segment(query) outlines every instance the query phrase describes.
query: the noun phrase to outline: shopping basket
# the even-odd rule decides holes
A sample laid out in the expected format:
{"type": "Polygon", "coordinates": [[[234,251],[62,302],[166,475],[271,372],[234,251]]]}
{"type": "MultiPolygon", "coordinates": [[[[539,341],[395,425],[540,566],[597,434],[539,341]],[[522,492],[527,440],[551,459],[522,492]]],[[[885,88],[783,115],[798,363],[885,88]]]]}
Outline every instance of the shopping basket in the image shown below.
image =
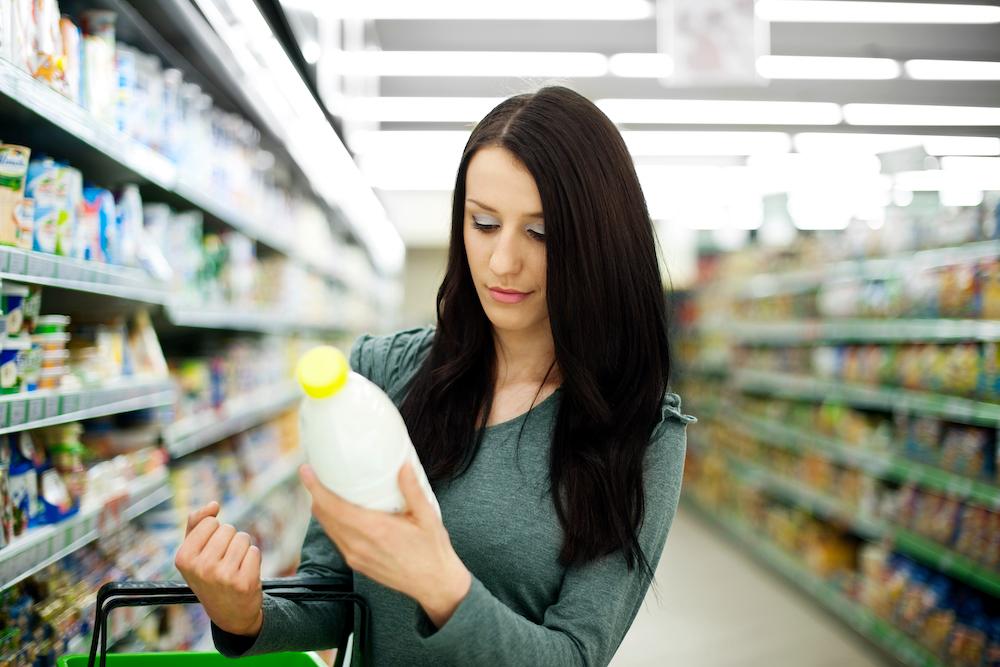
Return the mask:
{"type": "MultiPolygon", "coordinates": [[[[119,607],[147,606],[173,604],[194,604],[199,602],[188,586],[174,582],[114,582],[106,584],[99,590],[96,602],[95,622],[89,655],[70,655],[59,658],[57,667],[104,667],[109,662],[115,667],[182,665],[186,667],[212,667],[235,664],[241,667],[313,667],[324,664],[309,653],[277,653],[233,660],[214,653],[173,652],[163,653],[139,653],[107,655],[107,626],[109,613],[119,607]]],[[[361,596],[345,588],[344,583],[328,579],[295,577],[262,581],[263,590],[271,596],[303,602],[338,602],[351,605],[360,613],[348,615],[352,622],[346,624],[335,646],[346,647],[349,635],[354,634],[350,665],[354,667],[371,667],[370,635],[371,621],[370,607],[361,596]]],[[[334,667],[341,667],[345,664],[346,650],[338,650],[334,667]]]]}

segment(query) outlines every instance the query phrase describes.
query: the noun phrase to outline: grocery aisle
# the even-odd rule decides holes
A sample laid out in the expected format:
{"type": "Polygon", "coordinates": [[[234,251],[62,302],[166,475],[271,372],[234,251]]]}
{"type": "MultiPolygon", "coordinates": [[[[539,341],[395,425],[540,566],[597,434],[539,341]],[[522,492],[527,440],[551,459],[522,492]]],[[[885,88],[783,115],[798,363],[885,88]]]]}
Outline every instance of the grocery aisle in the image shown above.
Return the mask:
{"type": "Polygon", "coordinates": [[[674,665],[689,667],[766,667],[792,665],[799,667],[878,667],[891,664],[858,639],[856,635],[759,564],[691,509],[682,506],[676,517],[657,572],[658,599],[651,590],[610,667],[646,667],[674,665]]]}

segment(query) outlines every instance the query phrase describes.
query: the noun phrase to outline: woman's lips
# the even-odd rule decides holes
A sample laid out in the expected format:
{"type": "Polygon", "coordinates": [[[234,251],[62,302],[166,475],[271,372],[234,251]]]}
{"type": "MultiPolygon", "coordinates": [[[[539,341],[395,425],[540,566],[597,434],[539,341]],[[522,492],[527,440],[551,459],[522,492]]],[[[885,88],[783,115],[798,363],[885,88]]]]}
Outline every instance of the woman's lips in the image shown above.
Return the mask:
{"type": "Polygon", "coordinates": [[[516,304],[526,299],[531,294],[513,291],[506,291],[494,288],[490,288],[489,290],[492,297],[498,302],[508,304],[516,304]]]}

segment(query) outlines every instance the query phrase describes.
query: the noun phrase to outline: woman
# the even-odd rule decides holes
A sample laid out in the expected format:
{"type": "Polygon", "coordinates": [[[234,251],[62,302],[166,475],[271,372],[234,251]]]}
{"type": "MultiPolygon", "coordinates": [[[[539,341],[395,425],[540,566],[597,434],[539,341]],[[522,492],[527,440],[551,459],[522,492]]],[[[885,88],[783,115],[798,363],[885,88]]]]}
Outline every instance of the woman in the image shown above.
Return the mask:
{"type": "MultiPolygon", "coordinates": [[[[323,488],[306,465],[301,475],[313,498],[313,517],[302,551],[299,575],[343,578],[368,599],[373,611],[373,656],[375,665],[604,665],[610,661],[635,616],[652,579],[679,499],[687,424],[695,419],[680,413],[680,398],[668,392],[669,362],[666,317],[652,227],[630,156],[616,127],[588,100],[565,88],[551,87],[501,102],[472,132],[457,171],[447,272],[437,298],[438,326],[381,337],[362,336],[351,349],[351,367],[385,389],[399,407],[442,509],[443,522],[421,494],[409,467],[399,473],[409,512],[394,516],[354,507],[323,488]]],[[[216,647],[229,656],[330,647],[345,619],[343,609],[318,603],[299,604],[261,596],[258,552],[247,536],[217,522],[215,503],[193,514],[176,564],[213,618],[216,647]]]]}

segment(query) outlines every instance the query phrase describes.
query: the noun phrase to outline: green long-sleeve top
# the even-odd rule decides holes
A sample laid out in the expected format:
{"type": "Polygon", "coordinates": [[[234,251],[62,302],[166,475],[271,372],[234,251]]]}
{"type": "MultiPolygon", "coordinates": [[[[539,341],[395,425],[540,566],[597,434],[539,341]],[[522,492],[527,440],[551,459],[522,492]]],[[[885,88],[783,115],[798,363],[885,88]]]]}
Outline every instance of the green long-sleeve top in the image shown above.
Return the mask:
{"type": "MultiPolygon", "coordinates": [[[[333,577],[348,581],[369,603],[373,613],[372,648],[374,666],[461,665],[605,665],[611,660],[640,607],[648,586],[639,570],[628,571],[621,551],[582,566],[564,567],[558,561],[563,535],[549,489],[549,447],[561,393],[560,388],[528,412],[519,446],[516,441],[523,417],[487,427],[480,451],[466,474],[434,487],[454,549],[472,575],[472,587],[448,621],[437,630],[414,600],[352,571],[314,518],[311,522],[301,551],[300,576],[333,577]]],[[[645,473],[646,514],[638,538],[653,569],[657,566],[679,499],[686,442],[685,427],[696,419],[681,413],[679,396],[667,393],[663,401],[661,419],[652,433],[645,473]]],[[[332,647],[345,620],[346,608],[322,603],[296,603],[265,596],[262,628],[256,640],[230,635],[213,626],[216,648],[231,657],[287,650],[315,650],[332,647]]],[[[351,367],[385,390],[397,407],[430,347],[434,328],[419,328],[379,337],[361,336],[350,351],[351,367]]]]}

